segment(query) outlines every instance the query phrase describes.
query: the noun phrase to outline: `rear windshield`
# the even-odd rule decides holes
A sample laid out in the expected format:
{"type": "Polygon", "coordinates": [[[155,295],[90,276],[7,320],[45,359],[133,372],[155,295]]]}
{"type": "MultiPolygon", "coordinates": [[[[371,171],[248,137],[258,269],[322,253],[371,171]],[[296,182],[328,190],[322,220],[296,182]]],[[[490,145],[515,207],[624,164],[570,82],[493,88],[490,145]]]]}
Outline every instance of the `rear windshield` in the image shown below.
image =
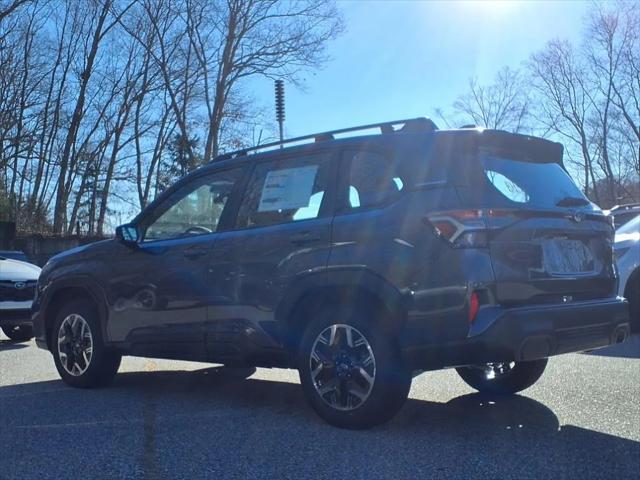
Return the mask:
{"type": "Polygon", "coordinates": [[[485,177],[493,196],[509,202],[522,205],[547,208],[560,206],[577,207],[589,205],[590,203],[562,167],[556,163],[537,163],[487,155],[482,158],[482,164],[485,177]]]}

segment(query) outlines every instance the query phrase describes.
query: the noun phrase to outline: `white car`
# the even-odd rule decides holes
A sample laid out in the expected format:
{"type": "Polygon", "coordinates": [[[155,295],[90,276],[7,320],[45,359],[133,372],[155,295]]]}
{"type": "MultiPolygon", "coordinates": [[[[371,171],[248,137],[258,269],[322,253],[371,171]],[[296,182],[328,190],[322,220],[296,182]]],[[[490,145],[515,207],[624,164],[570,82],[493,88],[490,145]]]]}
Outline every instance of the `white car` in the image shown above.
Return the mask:
{"type": "Polygon", "coordinates": [[[620,281],[619,288],[619,295],[626,297],[629,301],[631,317],[630,318],[632,331],[640,332],[640,215],[639,215],[622,226],[616,231],[614,249],[620,281]]]}
{"type": "Polygon", "coordinates": [[[36,285],[41,269],[34,265],[24,262],[0,257],[0,327],[7,337],[15,341],[25,341],[30,339],[33,335],[31,320],[31,307],[35,292],[36,285]]]}

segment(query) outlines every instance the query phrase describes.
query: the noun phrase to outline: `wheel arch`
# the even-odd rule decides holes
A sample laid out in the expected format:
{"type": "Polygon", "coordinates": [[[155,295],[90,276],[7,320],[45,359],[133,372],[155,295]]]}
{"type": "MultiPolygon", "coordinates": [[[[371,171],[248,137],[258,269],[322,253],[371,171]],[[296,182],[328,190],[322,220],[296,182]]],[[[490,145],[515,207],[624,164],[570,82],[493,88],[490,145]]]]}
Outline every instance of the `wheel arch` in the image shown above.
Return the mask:
{"type": "Polygon", "coordinates": [[[330,304],[339,305],[363,305],[376,311],[383,310],[385,314],[382,318],[386,319],[384,328],[391,332],[399,330],[406,319],[407,312],[406,301],[398,289],[382,278],[367,270],[358,270],[354,269],[328,273],[323,275],[317,275],[296,281],[288,296],[281,302],[276,312],[276,317],[280,338],[285,348],[290,351],[296,351],[305,328],[314,313],[330,304]]]}
{"type": "Polygon", "coordinates": [[[99,317],[99,321],[102,331],[102,337],[106,339],[105,322],[107,314],[106,302],[99,286],[90,278],[81,278],[67,279],[58,283],[48,297],[44,311],[44,322],[47,346],[51,352],[51,333],[58,314],[61,308],[70,301],[83,299],[91,302],[95,307],[99,317]]]}

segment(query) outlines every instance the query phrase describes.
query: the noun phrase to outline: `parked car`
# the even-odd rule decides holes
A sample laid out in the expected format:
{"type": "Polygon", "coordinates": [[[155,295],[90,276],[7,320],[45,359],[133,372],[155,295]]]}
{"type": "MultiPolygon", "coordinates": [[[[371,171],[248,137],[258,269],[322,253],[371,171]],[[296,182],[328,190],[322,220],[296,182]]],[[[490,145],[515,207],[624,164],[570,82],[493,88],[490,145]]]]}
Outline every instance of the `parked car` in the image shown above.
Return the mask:
{"type": "Polygon", "coordinates": [[[632,331],[640,333],[640,214],[616,230],[614,249],[620,278],[619,289],[619,294],[629,300],[630,316],[632,331]]]}
{"type": "Polygon", "coordinates": [[[33,311],[37,345],[50,351],[63,381],[75,387],[101,386],[115,377],[122,354],[238,365],[298,368],[304,392],[315,411],[330,424],[350,428],[366,428],[391,418],[407,399],[413,372],[454,366],[464,381],[477,390],[509,395],[533,385],[543,373],[549,356],[601,347],[625,340],[629,331],[627,301],[616,296],[617,280],[612,256],[613,228],[608,218],[584,197],[562,166],[562,145],[534,137],[474,128],[442,131],[425,118],[350,128],[287,141],[298,145],[276,143],[225,155],[181,179],[129,223],[116,229],[116,239],[81,247],[54,257],[42,270],[33,311]],[[375,126],[381,134],[335,138],[350,132],[364,133],[375,126]]]}
{"type": "Polygon", "coordinates": [[[617,230],[619,228],[640,214],[640,203],[636,203],[632,204],[618,205],[606,212],[614,218],[614,226],[617,230]]]}
{"type": "Polygon", "coordinates": [[[7,337],[18,342],[26,341],[33,337],[33,332],[31,322],[31,308],[37,281],[40,272],[40,268],[32,264],[0,256],[0,327],[7,337]]]}
{"type": "Polygon", "coordinates": [[[29,263],[26,255],[24,252],[15,250],[0,250],[0,257],[2,257],[8,259],[16,260],[29,263]]]}

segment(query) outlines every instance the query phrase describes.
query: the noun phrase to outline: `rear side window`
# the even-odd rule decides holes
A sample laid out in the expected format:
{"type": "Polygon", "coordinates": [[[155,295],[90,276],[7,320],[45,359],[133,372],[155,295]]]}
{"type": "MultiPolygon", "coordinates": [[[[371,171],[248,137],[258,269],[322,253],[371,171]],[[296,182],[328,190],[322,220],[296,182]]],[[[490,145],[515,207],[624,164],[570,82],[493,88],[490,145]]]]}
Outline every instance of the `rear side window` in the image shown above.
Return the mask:
{"type": "Polygon", "coordinates": [[[237,227],[242,228],[264,226],[319,218],[328,183],[329,155],[318,154],[312,156],[286,161],[279,160],[257,164],[250,180],[238,214],[237,227]]]}
{"type": "Polygon", "coordinates": [[[487,187],[484,198],[505,200],[518,204],[540,207],[573,206],[584,206],[590,203],[566,172],[556,163],[544,163],[516,160],[495,156],[484,156],[482,160],[483,172],[487,187]]]}
{"type": "Polygon", "coordinates": [[[369,208],[381,205],[395,198],[405,188],[404,183],[395,165],[386,155],[379,152],[369,151],[361,151],[357,152],[348,152],[349,176],[349,182],[348,205],[349,209],[364,208],[369,208]]]}

